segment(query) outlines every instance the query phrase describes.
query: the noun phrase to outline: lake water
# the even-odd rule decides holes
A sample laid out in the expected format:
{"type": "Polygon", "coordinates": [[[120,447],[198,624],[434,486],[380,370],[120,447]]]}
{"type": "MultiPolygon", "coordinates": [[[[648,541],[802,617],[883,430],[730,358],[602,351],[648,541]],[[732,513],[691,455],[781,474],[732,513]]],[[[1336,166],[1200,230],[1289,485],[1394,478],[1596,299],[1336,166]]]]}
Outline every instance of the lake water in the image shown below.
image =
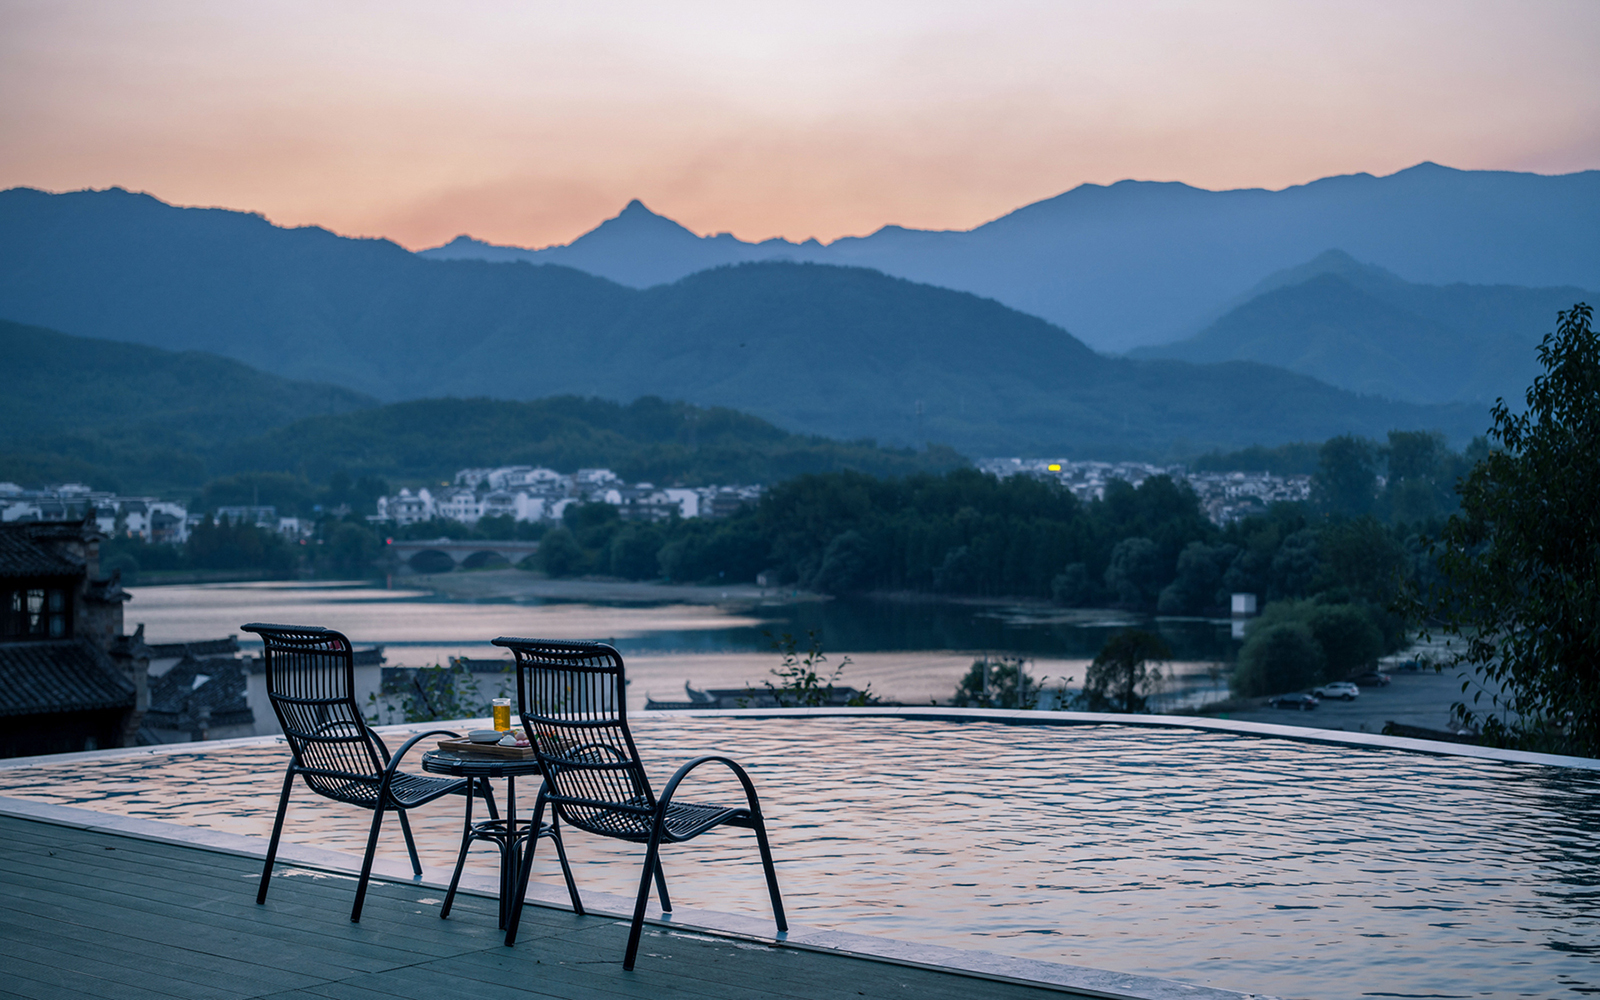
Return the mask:
{"type": "MultiPolygon", "coordinates": [[[[694,718],[643,715],[634,730],[657,783],[689,756],[724,751],[749,766],[769,819],[785,903],[796,923],[1156,976],[1256,993],[1330,1000],[1359,997],[1497,998],[1600,994],[1600,774],[1560,768],[1321,745],[1208,732],[1113,726],[1058,727],[882,718],[694,718]]],[[[279,742],[238,745],[0,770],[0,793],[255,836],[269,834],[286,752],[279,742]]],[[[768,915],[759,861],[748,833],[727,830],[663,852],[673,896],[683,907],[768,915]]],[[[300,790],[290,808],[289,839],[361,854],[370,816],[300,790]]],[[[640,849],[574,832],[567,839],[580,888],[633,895],[640,849]]],[[[425,865],[448,873],[459,837],[460,805],[445,801],[411,815],[425,865]]],[[[559,870],[543,845],[534,878],[559,890],[559,870]]],[[[689,800],[730,801],[734,790],[696,783],[689,800]]],[[[404,858],[403,843],[392,828],[379,848],[390,859],[404,858]]],[[[493,873],[493,855],[478,852],[469,861],[475,872],[493,873]]],[[[236,905],[249,907],[253,884],[242,887],[236,905]]]]}
{"type": "MultiPolygon", "coordinates": [[[[778,659],[771,651],[771,635],[793,634],[804,651],[806,631],[815,629],[833,665],[849,654],[855,661],[840,683],[872,686],[876,694],[919,704],[948,699],[975,655],[1021,656],[1035,661],[1030,673],[1055,685],[1070,677],[1081,683],[1084,664],[1116,630],[1134,625],[1159,632],[1174,651],[1171,678],[1153,704],[1164,710],[1180,710],[1227,696],[1223,664],[1234,657],[1237,646],[1226,620],[1154,618],[1035,605],[909,600],[840,599],[823,601],[731,600],[725,605],[678,600],[598,602],[531,598],[451,599],[423,590],[340,583],[269,582],[135,588],[125,611],[127,625],[144,622],[148,642],[169,642],[235,635],[249,621],[321,625],[347,633],[358,646],[383,645],[389,665],[426,666],[457,656],[499,658],[504,652],[488,642],[499,635],[602,639],[618,645],[640,683],[629,688],[638,708],[648,694],[680,699],[686,680],[702,687],[758,686],[778,659]]],[[[246,650],[260,645],[250,634],[239,634],[246,650]]]]}

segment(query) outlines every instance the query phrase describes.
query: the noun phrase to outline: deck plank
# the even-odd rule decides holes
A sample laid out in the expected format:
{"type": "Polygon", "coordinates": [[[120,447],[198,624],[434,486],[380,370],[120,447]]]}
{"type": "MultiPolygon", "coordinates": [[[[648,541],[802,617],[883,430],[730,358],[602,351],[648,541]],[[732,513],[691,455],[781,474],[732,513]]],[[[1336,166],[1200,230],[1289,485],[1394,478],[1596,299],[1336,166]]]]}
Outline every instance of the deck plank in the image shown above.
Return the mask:
{"type": "Polygon", "coordinates": [[[68,965],[81,956],[98,957],[127,964],[146,963],[148,967],[172,978],[187,980],[198,984],[224,986],[246,980],[259,984],[262,992],[306,987],[324,981],[315,977],[257,962],[249,963],[217,956],[203,955],[175,947],[153,952],[148,942],[137,941],[115,934],[101,934],[91,940],[60,934],[58,930],[10,919],[8,914],[0,913],[0,937],[52,950],[68,965]]]}
{"type": "Polygon", "coordinates": [[[85,976],[122,986],[147,986],[163,995],[189,1000],[232,1000],[242,995],[238,989],[194,982],[188,978],[175,977],[161,964],[126,954],[85,955],[80,952],[66,952],[48,944],[26,941],[8,935],[0,939],[0,963],[10,975],[13,969],[34,968],[69,970],[75,975],[85,976]]]}
{"type": "Polygon", "coordinates": [[[847,956],[739,941],[670,928],[648,927],[635,972],[620,969],[628,926],[620,920],[536,906],[526,908],[518,946],[506,949],[495,925],[496,901],[475,896],[459,896],[450,921],[438,920],[433,890],[408,883],[373,881],[362,924],[347,920],[355,880],[344,877],[313,878],[279,872],[264,907],[253,903],[260,860],[220,852],[0,816],[0,1000],[75,1000],[88,996],[111,1000],[493,1000],[512,997],[557,1000],[846,1000],[858,997],[912,997],[928,1000],[1057,1000],[1071,993],[847,956]]]}
{"type": "MultiPolygon", "coordinates": [[[[237,863],[230,868],[191,864],[181,855],[203,853],[170,845],[150,845],[156,850],[130,851],[145,862],[130,872],[126,860],[114,860],[97,845],[78,853],[75,845],[42,843],[24,857],[11,857],[9,851],[0,851],[0,874],[7,870],[29,873],[55,872],[65,879],[84,881],[116,875],[116,884],[104,886],[108,892],[126,891],[131,900],[141,899],[150,894],[167,902],[190,902],[240,915],[235,906],[242,899],[253,900],[258,883],[258,869],[246,858],[247,869],[241,873],[237,863]]],[[[438,903],[417,904],[419,895],[438,900],[443,894],[417,885],[373,882],[361,925],[402,937],[415,937],[424,950],[439,936],[435,928],[420,928],[416,916],[419,905],[433,909],[436,919],[438,903]],[[391,905],[395,896],[406,901],[403,909],[391,905]]],[[[354,878],[331,878],[326,880],[340,885],[345,896],[343,913],[331,914],[326,892],[311,883],[325,881],[294,875],[294,866],[282,865],[269,889],[268,906],[318,921],[347,922],[348,907],[353,900],[354,878]]],[[[464,895],[456,908],[459,918],[445,923],[457,933],[481,938],[486,942],[499,937],[492,902],[487,909],[492,916],[488,923],[467,916],[471,906],[464,895]]]]}

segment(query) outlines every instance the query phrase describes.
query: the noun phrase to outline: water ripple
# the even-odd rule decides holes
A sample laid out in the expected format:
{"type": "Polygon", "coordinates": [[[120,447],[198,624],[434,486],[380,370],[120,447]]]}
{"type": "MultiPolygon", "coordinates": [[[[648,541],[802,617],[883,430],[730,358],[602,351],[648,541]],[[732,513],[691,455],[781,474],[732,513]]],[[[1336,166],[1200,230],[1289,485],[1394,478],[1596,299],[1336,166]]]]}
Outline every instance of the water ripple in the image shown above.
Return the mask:
{"type": "MultiPolygon", "coordinates": [[[[1600,777],[1561,769],[1205,733],[1111,726],[1055,728],[889,719],[689,719],[641,719],[636,736],[659,781],[680,761],[703,752],[725,751],[749,766],[769,815],[787,903],[796,922],[1296,997],[1507,997],[1594,993],[1600,983],[1600,777]]],[[[257,745],[0,771],[0,793],[257,836],[269,834],[285,753],[281,745],[257,745]]],[[[732,830],[667,850],[674,896],[686,905],[764,914],[763,879],[747,835],[732,830]]],[[[289,839],[359,853],[368,824],[361,813],[299,792],[291,803],[289,839]]],[[[570,846],[579,884],[622,894],[635,890],[637,849],[574,834],[570,846]]],[[[452,865],[460,820],[456,809],[442,803],[413,814],[419,847],[428,865],[452,865]]],[[[692,789],[696,798],[732,797],[733,789],[710,779],[692,789]]],[[[489,871],[493,858],[484,853],[468,862],[489,871]]],[[[537,875],[557,878],[547,857],[537,875]]]]}

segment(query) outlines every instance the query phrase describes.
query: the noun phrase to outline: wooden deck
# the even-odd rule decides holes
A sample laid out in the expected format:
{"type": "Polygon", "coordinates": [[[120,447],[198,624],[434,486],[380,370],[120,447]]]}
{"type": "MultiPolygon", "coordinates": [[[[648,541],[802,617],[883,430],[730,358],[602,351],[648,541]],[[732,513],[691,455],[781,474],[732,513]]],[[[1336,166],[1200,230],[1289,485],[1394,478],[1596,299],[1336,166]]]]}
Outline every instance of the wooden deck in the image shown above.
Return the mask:
{"type": "Polygon", "coordinates": [[[765,945],[670,929],[648,927],[635,972],[620,969],[627,927],[614,919],[528,906],[516,947],[506,948],[496,927],[496,903],[480,897],[459,896],[450,920],[437,919],[442,893],[416,885],[373,881],[360,925],[348,922],[354,879],[281,867],[264,907],[253,903],[260,862],[246,857],[9,817],[0,817],[0,998],[127,1000],[229,1000],[252,997],[352,1000],[493,1000],[501,997],[608,998],[635,997],[662,1000],[901,997],[935,1000],[1059,1000],[1079,994],[841,955],[765,945]]]}

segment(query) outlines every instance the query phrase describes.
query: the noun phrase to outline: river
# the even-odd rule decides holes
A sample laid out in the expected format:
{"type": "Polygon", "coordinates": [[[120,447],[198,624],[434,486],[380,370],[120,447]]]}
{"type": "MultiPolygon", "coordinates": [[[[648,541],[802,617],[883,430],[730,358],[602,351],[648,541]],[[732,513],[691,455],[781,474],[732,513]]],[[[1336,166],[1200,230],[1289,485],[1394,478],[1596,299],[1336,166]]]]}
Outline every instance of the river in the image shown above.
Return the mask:
{"type": "Polygon", "coordinates": [[[539,580],[516,569],[420,578],[421,585],[381,587],[359,582],[277,582],[135,587],[125,613],[128,626],[143,622],[149,642],[179,642],[238,634],[247,651],[255,644],[238,628],[251,621],[320,625],[345,632],[358,646],[382,645],[389,666],[428,666],[455,656],[496,657],[502,652],[487,641],[500,635],[603,639],[614,643],[628,659],[634,694],[676,693],[686,681],[705,688],[758,684],[778,661],[771,639],[787,632],[801,641],[814,629],[833,666],[850,657],[840,683],[872,686],[879,695],[909,702],[946,700],[973,659],[980,655],[1024,657],[1036,679],[1082,681],[1083,667],[1118,628],[1141,627],[1160,633],[1173,650],[1172,682],[1162,696],[1167,708],[1221,696],[1221,664],[1233,659],[1237,644],[1226,620],[1153,618],[1108,611],[1054,608],[1037,602],[953,601],[904,598],[844,598],[823,600],[748,587],[688,588],[539,580]]]}

